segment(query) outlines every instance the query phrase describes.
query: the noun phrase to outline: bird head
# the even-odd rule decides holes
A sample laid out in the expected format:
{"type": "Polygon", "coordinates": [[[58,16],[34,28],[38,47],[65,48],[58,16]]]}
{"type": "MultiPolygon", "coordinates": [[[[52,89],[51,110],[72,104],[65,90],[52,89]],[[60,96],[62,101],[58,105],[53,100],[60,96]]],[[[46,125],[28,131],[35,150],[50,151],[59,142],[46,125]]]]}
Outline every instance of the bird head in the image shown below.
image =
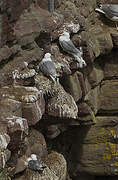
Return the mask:
{"type": "Polygon", "coordinates": [[[51,57],[51,54],[50,53],[46,53],[44,57],[45,59],[46,57],[46,59],[51,57]]]}
{"type": "Polygon", "coordinates": [[[69,38],[70,38],[70,36],[69,32],[64,31],[61,35],[60,33],[59,36],[63,36],[69,38]]]}
{"type": "Polygon", "coordinates": [[[32,161],[33,160],[37,160],[37,158],[36,154],[31,154],[32,161]]]}
{"type": "Polygon", "coordinates": [[[102,6],[103,5],[99,2],[97,2],[97,5],[100,9],[102,6]]]}

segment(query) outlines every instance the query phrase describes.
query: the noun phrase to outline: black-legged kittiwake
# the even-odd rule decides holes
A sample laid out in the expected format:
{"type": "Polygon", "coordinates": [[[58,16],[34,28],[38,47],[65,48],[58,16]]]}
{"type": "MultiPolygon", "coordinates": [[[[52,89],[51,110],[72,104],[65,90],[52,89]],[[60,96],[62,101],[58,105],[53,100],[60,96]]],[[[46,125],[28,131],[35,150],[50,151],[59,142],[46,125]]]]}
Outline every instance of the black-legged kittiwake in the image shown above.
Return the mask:
{"type": "Polygon", "coordinates": [[[60,35],[59,40],[60,45],[64,51],[72,55],[73,55],[74,59],[79,63],[79,67],[82,68],[85,66],[86,66],[86,62],[84,61],[82,56],[83,54],[82,50],[80,49],[82,48],[79,49],[78,50],[70,39],[70,34],[67,32],[65,31],[60,35]]]}
{"type": "Polygon", "coordinates": [[[44,170],[45,167],[46,169],[46,166],[44,166],[41,160],[37,159],[37,156],[34,154],[32,154],[31,157],[29,157],[27,161],[28,161],[28,168],[29,168],[34,171],[40,171],[40,172],[44,170]]]}
{"type": "Polygon", "coordinates": [[[55,66],[51,58],[51,54],[50,53],[46,53],[44,57],[40,63],[40,70],[45,74],[43,75],[50,76],[53,81],[56,82],[58,76],[56,70],[55,66]]]}
{"type": "Polygon", "coordinates": [[[99,8],[94,9],[98,12],[102,13],[103,14],[109,19],[115,22],[116,28],[118,31],[117,21],[118,23],[118,4],[99,4],[99,8]]]}

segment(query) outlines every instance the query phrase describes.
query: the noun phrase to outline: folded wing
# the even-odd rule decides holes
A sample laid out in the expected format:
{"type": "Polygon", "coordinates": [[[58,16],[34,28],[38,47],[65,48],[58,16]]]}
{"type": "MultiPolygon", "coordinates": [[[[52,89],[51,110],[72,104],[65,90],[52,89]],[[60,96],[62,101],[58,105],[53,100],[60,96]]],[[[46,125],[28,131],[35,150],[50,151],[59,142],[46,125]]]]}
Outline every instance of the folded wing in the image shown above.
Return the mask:
{"type": "Polygon", "coordinates": [[[72,53],[76,54],[80,52],[79,51],[72,42],[71,40],[69,41],[64,41],[64,40],[60,42],[60,44],[64,51],[69,52],[67,53],[74,54],[72,53]]]}
{"type": "Polygon", "coordinates": [[[47,62],[41,62],[40,65],[40,69],[45,75],[50,76],[51,75],[55,77],[56,75],[56,69],[53,62],[49,61],[45,61],[47,62]]]}
{"type": "Polygon", "coordinates": [[[112,18],[113,17],[115,16],[118,17],[118,5],[112,4],[108,4],[106,5],[102,5],[102,9],[106,14],[107,15],[112,18]]]}

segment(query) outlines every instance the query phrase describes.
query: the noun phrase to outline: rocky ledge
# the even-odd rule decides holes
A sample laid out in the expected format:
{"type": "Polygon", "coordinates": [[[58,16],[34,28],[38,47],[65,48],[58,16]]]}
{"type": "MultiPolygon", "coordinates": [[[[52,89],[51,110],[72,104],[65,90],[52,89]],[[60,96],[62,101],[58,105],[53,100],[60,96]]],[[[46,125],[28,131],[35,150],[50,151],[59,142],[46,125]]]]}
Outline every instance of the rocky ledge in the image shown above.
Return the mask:
{"type": "MultiPolygon", "coordinates": [[[[21,2],[17,0],[12,0],[8,2],[5,0],[1,0],[0,5],[0,115],[0,179],[3,180],[11,179],[16,180],[45,180],[75,180],[77,179],[92,180],[99,176],[118,176],[118,131],[117,133],[118,118],[118,54],[117,50],[118,46],[118,32],[113,22],[102,16],[95,11],[97,4],[96,0],[77,0],[73,1],[69,0],[55,0],[55,11],[52,15],[48,10],[48,1],[28,0],[21,2]],[[59,34],[67,30],[71,35],[71,39],[77,48],[82,47],[83,51],[83,57],[86,62],[87,66],[81,69],[78,68],[77,63],[73,61],[73,57],[64,52],[59,45],[59,34]],[[60,82],[54,83],[39,70],[40,63],[46,52],[51,53],[60,82]],[[34,171],[28,168],[28,159],[33,155],[37,155],[37,159],[42,161],[45,166],[44,171],[34,171]]],[[[114,0],[107,0],[106,3],[118,3],[114,0]]]]}

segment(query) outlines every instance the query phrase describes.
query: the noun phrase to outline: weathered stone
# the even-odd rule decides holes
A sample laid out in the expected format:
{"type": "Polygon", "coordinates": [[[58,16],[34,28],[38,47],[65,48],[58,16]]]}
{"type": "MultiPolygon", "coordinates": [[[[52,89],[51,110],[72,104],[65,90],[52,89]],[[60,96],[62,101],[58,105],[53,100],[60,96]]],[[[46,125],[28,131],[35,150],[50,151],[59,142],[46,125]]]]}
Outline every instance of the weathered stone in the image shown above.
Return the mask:
{"type": "Polygon", "coordinates": [[[0,47],[1,47],[6,44],[7,38],[8,28],[7,30],[8,26],[8,18],[6,14],[4,13],[2,14],[0,14],[0,47]]]}
{"type": "Polygon", "coordinates": [[[116,31],[112,31],[110,32],[111,34],[111,38],[112,36],[113,43],[115,47],[118,47],[118,32],[116,31]]]}
{"type": "Polygon", "coordinates": [[[66,180],[67,171],[67,167],[66,160],[65,160],[63,155],[56,152],[50,152],[52,153],[48,154],[47,158],[45,159],[45,163],[49,168],[59,179],[60,180],[66,180]]]}
{"type": "MultiPolygon", "coordinates": [[[[28,51],[24,50],[20,51],[20,55],[19,53],[18,57],[12,57],[11,60],[13,61],[9,61],[7,64],[6,63],[0,71],[0,86],[10,85],[13,84],[12,73],[12,72],[16,70],[20,72],[25,68],[24,62],[25,60],[28,64],[29,63],[33,61],[41,60],[42,58],[43,51],[39,48],[35,48],[29,51],[27,50],[28,51]]],[[[16,48],[14,47],[15,48],[11,48],[11,51],[14,51],[12,50],[16,48]]]]}
{"type": "Polygon", "coordinates": [[[39,90],[35,87],[31,87],[19,86],[6,86],[0,89],[0,97],[8,98],[11,99],[23,102],[24,103],[32,103],[37,101],[37,100],[40,96],[39,90]]]}
{"type": "MultiPolygon", "coordinates": [[[[18,105],[17,101],[20,101],[22,102],[22,113],[21,110],[21,103],[19,102],[20,106],[19,111],[20,109],[21,114],[11,114],[12,111],[14,110],[15,113],[15,111],[16,107],[17,107],[12,106],[12,109],[10,107],[11,111],[9,112],[8,110],[4,111],[5,109],[3,108],[1,109],[3,122],[5,121],[5,116],[9,122],[11,118],[12,120],[15,118],[17,122],[18,118],[18,115],[20,118],[20,116],[25,118],[29,121],[28,122],[29,125],[34,124],[39,121],[42,117],[43,114],[45,110],[45,104],[44,100],[42,96],[39,92],[37,88],[33,87],[13,86],[14,87],[12,87],[5,87],[0,89],[0,93],[2,98],[7,98],[11,98],[13,100],[9,100],[12,102],[7,101],[7,99],[6,100],[4,104],[5,104],[5,108],[7,109],[8,105],[10,106],[11,104],[9,103],[17,103],[18,105]],[[13,110],[13,107],[15,108],[13,110]],[[17,100],[16,102],[14,101],[17,100]],[[32,111],[32,114],[30,114],[31,113],[32,111]],[[7,115],[6,113],[7,111],[7,115]],[[29,113],[30,115],[29,117],[29,113]]],[[[11,124],[15,123],[14,125],[18,124],[14,122],[11,124]]],[[[27,125],[24,127],[26,127],[25,132],[27,128],[27,125]]],[[[22,118],[21,119],[22,121],[22,118]]],[[[17,127],[16,128],[17,130],[17,127]]]]}
{"type": "Polygon", "coordinates": [[[88,16],[90,12],[92,12],[96,5],[96,1],[94,0],[95,1],[90,0],[92,1],[84,1],[78,0],[80,1],[75,1],[75,3],[74,3],[71,1],[64,1],[64,2],[61,0],[62,1],[58,1],[59,5],[58,10],[59,11],[67,17],[66,15],[71,16],[77,16],[79,12],[80,14],[81,12],[81,15],[86,17],[87,16],[88,16]],[[85,12],[86,11],[88,12],[85,12]]]}
{"type": "Polygon", "coordinates": [[[14,174],[20,173],[20,172],[24,171],[27,167],[27,162],[26,164],[27,160],[27,157],[26,156],[22,156],[22,157],[18,159],[16,165],[14,174]]]}
{"type": "Polygon", "coordinates": [[[78,106],[78,115],[81,116],[88,115],[90,112],[90,108],[87,104],[83,102],[84,103],[79,103],[78,106]]]}
{"type": "Polygon", "coordinates": [[[28,123],[26,119],[19,117],[16,116],[13,116],[5,118],[8,120],[8,126],[7,124],[9,133],[15,133],[15,137],[16,137],[16,133],[17,131],[21,131],[21,141],[22,139],[24,134],[26,134],[27,136],[28,132],[28,123]]]}
{"type": "Polygon", "coordinates": [[[1,118],[1,123],[5,123],[5,124],[7,123],[7,119],[5,118],[13,116],[20,116],[18,117],[22,116],[22,111],[21,102],[11,99],[7,98],[4,98],[4,95],[0,102],[0,108],[1,106],[0,111],[1,116],[0,120],[1,118]]]}
{"type": "Polygon", "coordinates": [[[28,120],[28,124],[30,125],[34,125],[41,119],[43,114],[44,114],[45,110],[45,103],[44,98],[40,98],[40,99],[33,103],[23,103],[23,104],[22,108],[23,106],[22,113],[23,117],[27,119],[28,120]]]}
{"type": "Polygon", "coordinates": [[[51,125],[47,127],[46,136],[51,139],[52,139],[58,136],[61,132],[59,128],[58,129],[58,125],[51,125]]]}
{"type": "Polygon", "coordinates": [[[8,46],[4,46],[4,47],[0,49],[0,62],[5,60],[9,58],[12,54],[12,52],[9,47],[8,49],[8,46]]]}
{"type": "Polygon", "coordinates": [[[38,1],[38,5],[43,9],[49,10],[48,9],[48,1],[46,0],[42,1],[38,1]]]}
{"type": "Polygon", "coordinates": [[[97,119],[97,121],[96,125],[89,127],[84,128],[84,127],[79,131],[78,132],[77,139],[78,143],[75,142],[72,149],[72,154],[75,162],[77,166],[76,165],[75,171],[81,173],[87,173],[93,175],[117,175],[118,171],[117,170],[117,160],[118,156],[117,151],[118,144],[117,143],[117,137],[118,139],[117,133],[118,117],[116,116],[110,116],[112,117],[104,116],[99,116],[95,118],[97,119]],[[83,130],[85,132],[82,134],[83,130]]]}
{"type": "Polygon", "coordinates": [[[10,141],[10,138],[8,134],[4,133],[4,135],[1,131],[0,138],[0,145],[1,143],[0,148],[1,151],[7,150],[6,149],[10,141]]]}
{"type": "Polygon", "coordinates": [[[7,169],[5,169],[1,171],[0,174],[0,180],[7,180],[11,177],[9,177],[7,169]]]}
{"type": "Polygon", "coordinates": [[[32,2],[27,0],[23,2],[21,2],[18,0],[14,1],[16,0],[11,0],[13,1],[7,2],[6,7],[7,9],[8,7],[7,12],[8,14],[10,19],[8,20],[12,21],[16,21],[23,12],[23,10],[29,7],[31,3],[32,2]],[[17,8],[17,3],[19,5],[17,8]]]}
{"type": "Polygon", "coordinates": [[[69,76],[65,76],[64,80],[63,78],[64,86],[64,87],[67,92],[72,95],[72,96],[76,102],[82,98],[82,92],[78,78],[78,77],[77,73],[75,73],[69,76]]]}
{"type": "MultiPolygon", "coordinates": [[[[68,130],[62,134],[66,134],[65,139],[63,143],[59,142],[60,147],[62,143],[61,152],[65,149],[69,168],[72,179],[92,179],[86,174],[95,175],[118,175],[117,150],[117,117],[111,117],[111,114],[117,113],[117,53],[115,48],[112,51],[113,45],[116,49],[118,45],[118,33],[116,30],[115,23],[100,15],[94,11],[96,7],[96,0],[55,0],[55,14],[51,14],[47,11],[48,5],[48,1],[28,0],[23,1],[15,0],[5,1],[7,0],[0,0],[0,48],[0,84],[0,129],[1,139],[0,164],[2,168],[7,161],[7,167],[16,167],[16,171],[11,176],[20,172],[24,174],[13,177],[13,179],[26,180],[38,179],[47,180],[53,180],[66,179],[66,162],[64,158],[57,153],[53,152],[47,156],[47,152],[46,143],[43,135],[36,131],[31,129],[29,136],[28,133],[28,125],[35,125],[41,118],[42,120],[34,127],[41,131],[49,138],[60,137],[62,132],[68,130]],[[60,85],[55,85],[50,79],[44,76],[39,71],[38,75],[34,74],[28,78],[17,79],[15,84],[13,81],[12,72],[16,70],[24,77],[33,73],[32,69],[37,66],[46,52],[51,52],[60,82],[64,86],[64,90],[60,85]],[[63,52],[58,43],[58,35],[64,31],[68,31],[77,48],[81,46],[83,50],[83,57],[87,63],[87,67],[78,72],[76,64],[71,56],[63,52]],[[47,166],[42,174],[26,169],[24,162],[32,153],[35,153],[43,159],[46,158],[47,166]],[[98,113],[105,113],[110,114],[110,117],[94,117],[98,113]],[[3,147],[4,134],[9,134],[7,145],[3,147]],[[69,129],[77,129],[69,136],[67,136],[69,129]],[[20,123],[18,124],[19,119],[23,121],[23,130],[20,123]],[[30,64],[25,69],[24,61],[30,64]],[[13,152],[9,162],[10,153],[9,149],[13,152]],[[88,128],[83,126],[77,127],[79,125],[89,125],[88,128]],[[23,131],[23,140],[21,141],[22,129],[23,131]],[[73,162],[75,159],[76,164],[75,169],[73,162]],[[72,153],[72,157],[70,161],[70,153],[72,153]],[[46,102],[46,114],[45,111],[45,100],[46,102]],[[95,126],[90,126],[93,122],[95,126]],[[81,28],[81,24],[83,28],[80,33],[81,28]],[[80,104],[76,105],[75,101],[80,104]],[[80,173],[84,173],[83,177],[80,173]]],[[[101,0],[102,3],[117,3],[117,0],[101,0]]],[[[5,178],[0,174],[1,180],[5,178]]]]}
{"type": "Polygon", "coordinates": [[[51,95],[55,93],[54,90],[54,83],[49,79],[45,76],[39,74],[35,76],[36,86],[38,90],[43,94],[41,95],[47,95],[45,94],[49,95],[47,94],[51,95]]]}
{"type": "Polygon", "coordinates": [[[12,54],[12,56],[15,55],[19,50],[20,52],[20,46],[18,45],[16,45],[11,48],[9,48],[9,47],[5,45],[6,46],[3,46],[0,50],[0,64],[3,60],[3,65],[5,60],[8,61],[11,56],[12,54]]]}
{"type": "Polygon", "coordinates": [[[99,26],[92,26],[86,34],[86,32],[82,32],[81,35],[81,39],[86,42],[86,45],[84,49],[82,50],[85,51],[83,56],[87,63],[89,64],[94,61],[94,59],[100,55],[101,54],[106,54],[110,52],[112,50],[113,46],[111,37],[109,33],[105,33],[101,27],[99,26]]]}
{"type": "Polygon", "coordinates": [[[26,138],[25,136],[25,138],[20,146],[20,150],[17,152],[18,151],[14,151],[9,162],[9,166],[12,167],[14,167],[13,171],[10,173],[13,175],[17,174],[25,170],[28,166],[28,158],[31,157],[31,154],[35,154],[37,157],[37,158],[42,160],[42,162],[47,155],[47,149],[45,140],[43,135],[38,131],[34,129],[30,129],[29,134],[26,138]]]}
{"type": "Polygon", "coordinates": [[[118,68],[117,62],[117,58],[118,54],[116,50],[115,50],[113,51],[112,52],[112,53],[104,57],[104,64],[102,64],[103,69],[104,73],[104,78],[108,79],[108,78],[112,79],[110,78],[114,78],[118,76],[117,70],[118,68]]]}
{"type": "Polygon", "coordinates": [[[80,174],[73,179],[77,180],[79,179],[80,180],[95,180],[97,178],[95,176],[87,174],[85,175],[82,173],[80,174]]]}
{"type": "Polygon", "coordinates": [[[86,101],[88,105],[89,103],[89,105],[95,114],[97,113],[100,108],[101,104],[100,97],[100,88],[98,85],[97,87],[93,89],[86,95],[84,99],[85,101],[85,103],[86,101]]]}
{"type": "Polygon", "coordinates": [[[118,105],[118,81],[117,79],[115,80],[108,80],[104,81],[101,85],[100,102],[101,100],[100,106],[100,110],[103,112],[107,111],[105,112],[110,113],[114,113],[118,111],[117,107],[118,105]]]}
{"type": "MultiPolygon", "coordinates": [[[[45,160],[46,167],[43,171],[42,173],[34,172],[28,169],[27,168],[27,172],[26,170],[24,174],[25,179],[29,180],[33,178],[35,178],[41,180],[66,180],[67,168],[66,162],[64,158],[61,154],[54,152],[53,152],[49,154],[45,160]]],[[[21,162],[18,164],[22,164],[21,162]]]]}
{"type": "MultiPolygon", "coordinates": [[[[64,124],[52,124],[48,126],[46,130],[46,136],[51,139],[55,138],[56,137],[61,133],[62,133],[68,129],[68,125],[64,124]]],[[[70,122],[69,124],[71,124],[70,122]]]]}
{"type": "Polygon", "coordinates": [[[95,87],[96,86],[102,81],[104,77],[104,73],[100,66],[98,64],[94,64],[94,65],[88,68],[88,74],[87,79],[88,77],[88,82],[89,82],[91,87],[95,87]]]}
{"type": "Polygon", "coordinates": [[[31,7],[30,5],[30,11],[25,11],[16,23],[13,29],[14,29],[14,33],[16,37],[17,40],[20,40],[22,38],[24,39],[28,37],[32,37],[34,39],[39,36],[41,31],[50,32],[59,27],[61,22],[60,22],[59,18],[52,16],[51,15],[48,11],[44,10],[39,7],[36,7],[32,5],[31,7]]]}
{"type": "Polygon", "coordinates": [[[25,176],[24,174],[25,180],[30,180],[34,179],[41,180],[59,180],[59,179],[47,166],[41,174],[37,172],[34,172],[28,169],[25,174],[25,176]]]}
{"type": "Polygon", "coordinates": [[[71,118],[76,119],[77,117],[78,109],[76,104],[72,96],[67,93],[66,92],[62,87],[61,85],[57,84],[55,86],[56,93],[57,92],[55,96],[50,99],[48,103],[46,108],[47,110],[48,115],[61,118],[71,118]]]}
{"type": "Polygon", "coordinates": [[[90,105],[86,103],[82,103],[78,104],[78,120],[81,125],[91,125],[96,123],[96,118],[94,113],[93,110],[92,110],[90,105]]]}
{"type": "Polygon", "coordinates": [[[82,92],[82,97],[83,97],[88,93],[91,88],[90,83],[89,85],[87,77],[84,77],[84,74],[80,72],[77,72],[78,77],[81,88],[82,92]]]}
{"type": "Polygon", "coordinates": [[[11,154],[11,152],[7,149],[3,151],[0,151],[0,168],[2,169],[3,168],[4,169],[7,162],[10,158],[11,154]]]}
{"type": "Polygon", "coordinates": [[[31,154],[36,154],[38,156],[42,159],[44,159],[47,155],[47,149],[46,142],[43,135],[38,131],[34,129],[31,129],[29,133],[28,137],[25,138],[24,143],[25,144],[27,148],[26,147],[26,151],[25,153],[27,157],[30,157],[31,154]]]}
{"type": "MultiPolygon", "coordinates": [[[[77,33],[80,29],[80,24],[78,23],[79,21],[77,17],[77,19],[73,19],[73,17],[68,16],[68,18],[64,20],[62,26],[61,24],[60,29],[59,27],[57,31],[57,29],[51,33],[52,40],[54,40],[58,38],[59,38],[59,34],[64,33],[62,32],[66,31],[70,33],[77,33]]],[[[63,17],[61,13],[60,19],[63,19],[63,17]]]]}
{"type": "Polygon", "coordinates": [[[4,130],[3,132],[1,127],[0,130],[0,166],[1,170],[3,168],[5,168],[6,163],[9,159],[10,158],[11,152],[7,149],[10,142],[10,136],[8,134],[4,133],[4,130]]]}

